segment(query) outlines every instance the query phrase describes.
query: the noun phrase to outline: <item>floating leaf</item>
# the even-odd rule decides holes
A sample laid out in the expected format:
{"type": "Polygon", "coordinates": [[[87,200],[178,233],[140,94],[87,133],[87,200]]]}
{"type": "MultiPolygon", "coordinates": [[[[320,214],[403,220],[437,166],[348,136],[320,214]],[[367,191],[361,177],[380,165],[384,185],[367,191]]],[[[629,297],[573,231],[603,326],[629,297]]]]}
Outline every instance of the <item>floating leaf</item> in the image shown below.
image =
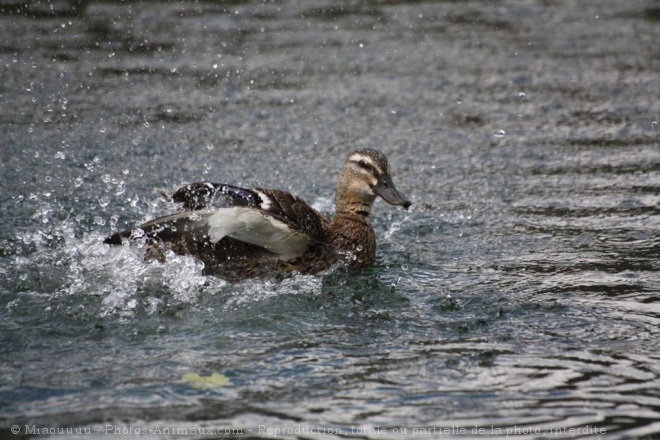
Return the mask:
{"type": "Polygon", "coordinates": [[[196,373],[187,373],[182,375],[182,380],[188,382],[190,386],[201,389],[214,388],[229,385],[230,381],[224,374],[214,373],[209,376],[202,376],[196,373]]]}

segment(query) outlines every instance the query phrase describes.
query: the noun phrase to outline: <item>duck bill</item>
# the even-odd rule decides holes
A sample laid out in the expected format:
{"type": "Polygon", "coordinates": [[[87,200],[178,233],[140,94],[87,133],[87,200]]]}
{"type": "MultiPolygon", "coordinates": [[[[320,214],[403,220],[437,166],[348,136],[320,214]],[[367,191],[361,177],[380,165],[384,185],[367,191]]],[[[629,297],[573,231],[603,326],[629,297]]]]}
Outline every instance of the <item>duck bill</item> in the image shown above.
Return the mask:
{"type": "Polygon", "coordinates": [[[385,175],[380,177],[375,187],[373,187],[374,192],[381,197],[388,203],[395,206],[403,206],[406,210],[413,204],[403,196],[396,188],[389,175],[385,175]]]}

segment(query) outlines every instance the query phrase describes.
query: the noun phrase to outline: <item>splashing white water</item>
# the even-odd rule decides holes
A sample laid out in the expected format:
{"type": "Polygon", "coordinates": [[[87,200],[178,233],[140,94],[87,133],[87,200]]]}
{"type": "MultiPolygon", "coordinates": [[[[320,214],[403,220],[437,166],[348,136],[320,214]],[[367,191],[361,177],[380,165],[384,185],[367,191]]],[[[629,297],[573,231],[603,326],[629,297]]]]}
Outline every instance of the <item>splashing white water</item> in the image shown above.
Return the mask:
{"type": "MultiPolygon", "coordinates": [[[[202,272],[204,264],[193,258],[168,254],[165,263],[145,262],[141,248],[127,246],[109,246],[102,243],[104,236],[98,233],[86,233],[79,237],[75,236],[73,224],[64,222],[48,231],[22,235],[18,237],[21,242],[36,249],[30,256],[20,255],[14,259],[14,269],[24,271],[26,279],[36,275],[27,269],[31,267],[57,267],[56,271],[50,269],[48,283],[61,286],[51,294],[53,298],[72,297],[101,298],[97,313],[100,318],[111,315],[134,316],[139,313],[151,314],[166,307],[196,303],[202,294],[217,291],[227,284],[223,279],[203,276],[202,272]]],[[[43,273],[38,268],[35,273],[43,273]]]]}

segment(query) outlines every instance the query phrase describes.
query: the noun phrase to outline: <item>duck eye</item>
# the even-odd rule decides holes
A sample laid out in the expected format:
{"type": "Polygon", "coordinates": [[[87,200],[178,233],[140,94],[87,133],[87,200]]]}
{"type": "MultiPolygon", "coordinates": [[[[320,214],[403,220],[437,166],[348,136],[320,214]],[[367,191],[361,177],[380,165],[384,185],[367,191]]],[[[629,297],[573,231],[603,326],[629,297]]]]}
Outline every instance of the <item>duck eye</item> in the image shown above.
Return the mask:
{"type": "Polygon", "coordinates": [[[363,160],[359,160],[357,163],[361,168],[365,170],[371,172],[369,173],[374,173],[374,167],[370,164],[363,160]]]}

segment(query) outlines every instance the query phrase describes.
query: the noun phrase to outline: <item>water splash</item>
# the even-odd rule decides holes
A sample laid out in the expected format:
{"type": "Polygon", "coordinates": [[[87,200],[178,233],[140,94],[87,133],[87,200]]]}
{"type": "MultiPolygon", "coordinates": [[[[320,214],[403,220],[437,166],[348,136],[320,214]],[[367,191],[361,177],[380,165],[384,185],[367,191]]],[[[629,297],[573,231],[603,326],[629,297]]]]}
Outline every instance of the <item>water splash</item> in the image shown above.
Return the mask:
{"type": "Polygon", "coordinates": [[[239,289],[234,289],[224,307],[225,311],[243,307],[248,304],[263,302],[281,296],[301,295],[310,296],[317,296],[321,294],[322,290],[322,278],[312,275],[297,274],[293,276],[282,280],[270,279],[254,279],[243,282],[239,289]]]}
{"type": "Polygon", "coordinates": [[[76,222],[66,221],[50,228],[17,233],[16,238],[22,249],[14,258],[8,271],[22,279],[35,281],[35,277],[41,277],[41,283],[50,286],[60,286],[51,290],[51,301],[55,304],[66,298],[66,307],[72,310],[81,307],[88,309],[87,315],[94,314],[99,318],[111,316],[132,317],[151,314],[184,304],[195,305],[202,295],[222,289],[227,284],[224,280],[202,276],[203,264],[191,257],[168,255],[166,263],[146,262],[143,256],[143,250],[136,247],[126,246],[112,247],[102,243],[105,236],[98,233],[78,233],[76,222]]]}

